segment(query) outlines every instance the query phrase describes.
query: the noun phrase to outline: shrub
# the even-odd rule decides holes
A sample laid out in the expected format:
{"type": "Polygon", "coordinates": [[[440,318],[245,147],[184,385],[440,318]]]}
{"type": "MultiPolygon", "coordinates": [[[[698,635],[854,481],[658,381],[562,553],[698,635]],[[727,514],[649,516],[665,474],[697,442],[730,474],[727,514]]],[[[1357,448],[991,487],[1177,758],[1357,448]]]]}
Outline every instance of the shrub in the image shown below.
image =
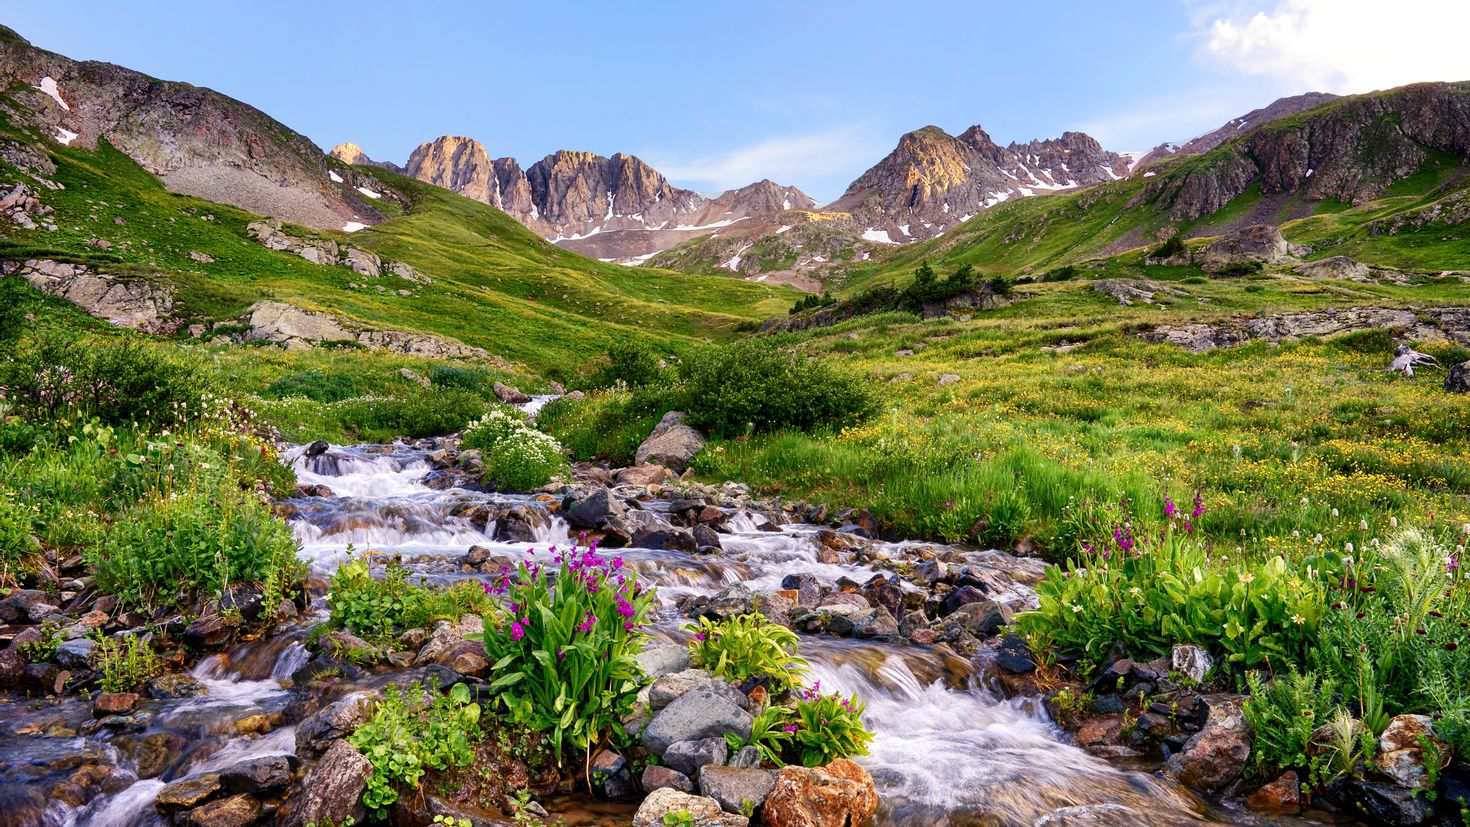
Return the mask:
{"type": "Polygon", "coordinates": [[[154,497],[125,512],[86,556],[96,572],[98,585],[104,592],[117,594],[121,606],[182,605],[199,594],[219,594],[230,585],[247,582],[263,583],[268,597],[280,594],[303,575],[291,529],[272,515],[268,506],[236,490],[194,491],[154,497]]]}
{"type": "Polygon", "coordinates": [[[31,560],[41,549],[33,532],[36,509],[20,501],[13,491],[0,487],[0,585],[16,582],[18,574],[29,570],[31,560]]]}
{"type": "Polygon", "coordinates": [[[382,697],[374,702],[369,718],[357,728],[347,740],[373,764],[373,773],[367,782],[362,801],[373,817],[381,819],[401,795],[416,791],[427,769],[442,770],[470,765],[474,758],[473,744],[480,734],[480,707],[471,701],[469,686],[458,682],[444,695],[426,690],[418,683],[404,689],[392,685],[384,689],[382,697]]]}
{"type": "Polygon", "coordinates": [[[1186,248],[1181,238],[1177,233],[1171,236],[1150,254],[1150,258],[1168,258],[1185,252],[1186,248]]]}
{"type": "Polygon", "coordinates": [[[782,352],[764,340],[746,340],[720,348],[710,349],[684,362],[681,372],[684,381],[683,400],[692,424],[718,436],[734,436],[749,431],[770,431],[786,428],[806,430],[824,426],[840,427],[864,421],[877,409],[877,401],[869,383],[857,375],[844,372],[826,362],[807,360],[782,352]]]}
{"type": "Polygon", "coordinates": [[[620,384],[630,388],[637,388],[660,384],[667,380],[667,372],[661,363],[660,355],[645,343],[637,339],[615,343],[607,351],[608,364],[594,375],[590,386],[596,388],[607,388],[620,384]]]}
{"type": "Polygon", "coordinates": [[[415,585],[407,580],[408,569],[397,560],[389,561],[381,579],[372,577],[368,559],[361,557],[350,557],[334,572],[328,597],[331,626],[347,629],[370,642],[380,643],[395,639],[403,630],[430,625],[439,620],[457,621],[465,614],[485,614],[491,606],[483,589],[474,581],[466,581],[442,588],[415,585]]]}
{"type": "Polygon", "coordinates": [[[642,630],[654,599],[652,591],[638,591],[635,571],[624,567],[621,557],[603,558],[594,547],[555,553],[555,566],[521,562],[514,572],[505,572],[491,591],[505,597],[508,616],[497,626],[487,619],[484,639],[494,678],[490,686],[503,698],[514,721],[547,733],[559,761],[566,746],[589,751],[608,737],[622,737],[622,718],[631,707],[642,678],[635,657],[647,638],[642,630]]]}
{"type": "Polygon", "coordinates": [[[463,446],[483,451],[484,480],[503,490],[525,491],[545,485],[554,477],[569,473],[568,464],[560,444],[552,437],[528,425],[525,420],[496,407],[464,430],[463,446]]]}
{"type": "Polygon", "coordinates": [[[445,389],[454,389],[482,395],[489,380],[487,374],[483,370],[472,368],[465,368],[453,366],[440,366],[433,369],[427,378],[433,387],[445,389]]]}
{"type": "Polygon", "coordinates": [[[337,402],[357,395],[356,384],[350,375],[338,373],[325,373],[313,370],[281,378],[272,383],[267,390],[268,394],[279,399],[294,397],[301,397],[324,403],[337,402]]]}
{"type": "Polygon", "coordinates": [[[333,404],[331,412],[346,431],[361,439],[383,441],[396,437],[416,438],[442,435],[459,431],[486,411],[486,402],[478,396],[462,390],[433,388],[426,390],[415,390],[411,395],[388,397],[358,397],[333,404]]]}
{"type": "Polygon", "coordinates": [[[104,692],[119,692],[128,691],[163,672],[162,660],[146,639],[137,635],[124,635],[108,638],[99,635],[94,653],[96,669],[100,674],[97,686],[104,692]]]}
{"type": "Polygon", "coordinates": [[[551,402],[538,413],[536,426],[552,435],[578,460],[603,459],[620,467],[634,464],[636,451],[665,413],[679,405],[674,390],[646,387],[630,391],[593,391],[580,400],[564,398],[551,402]]]}
{"type": "Polygon", "coordinates": [[[1076,277],[1079,273],[1078,268],[1074,265],[1065,265],[1043,273],[1041,280],[1043,282],[1057,282],[1070,280],[1076,277]]]}
{"type": "Polygon", "coordinates": [[[1314,730],[1328,722],[1335,708],[1336,683],[1330,678],[1324,679],[1311,672],[1297,672],[1293,670],[1265,684],[1258,672],[1247,672],[1247,680],[1251,696],[1246,700],[1243,711],[1253,733],[1251,755],[1252,766],[1268,774],[1288,769],[1308,769],[1311,762],[1308,752],[1314,730]]]}
{"type": "Polygon", "coordinates": [[[769,678],[774,689],[781,690],[796,685],[800,676],[808,672],[808,662],[796,654],[798,639],[791,630],[770,622],[760,613],[751,613],[715,622],[706,617],[700,618],[697,626],[686,626],[695,635],[688,645],[692,665],[706,669],[727,680],[741,682],[754,677],[769,678]]]}

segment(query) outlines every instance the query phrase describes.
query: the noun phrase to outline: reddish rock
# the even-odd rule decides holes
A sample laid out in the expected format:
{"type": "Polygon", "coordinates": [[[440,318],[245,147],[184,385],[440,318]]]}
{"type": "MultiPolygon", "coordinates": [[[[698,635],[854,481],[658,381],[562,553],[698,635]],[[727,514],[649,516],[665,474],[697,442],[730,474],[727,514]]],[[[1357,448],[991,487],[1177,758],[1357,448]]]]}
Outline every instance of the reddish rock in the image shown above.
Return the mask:
{"type": "Polygon", "coordinates": [[[130,713],[137,707],[141,700],[138,694],[130,692],[105,692],[100,694],[94,699],[93,712],[97,717],[130,713]]]}
{"type": "Polygon", "coordinates": [[[1245,801],[1250,808],[1259,812],[1278,814],[1295,814],[1301,811],[1300,784],[1297,774],[1293,771],[1288,771],[1278,778],[1248,796],[1245,801]]]}
{"type": "Polygon", "coordinates": [[[1450,760],[1451,752],[1446,742],[1435,733],[1430,718],[1422,715],[1400,715],[1393,718],[1379,738],[1378,752],[1373,759],[1375,767],[1402,787],[1419,791],[1430,786],[1427,764],[1433,759],[1438,765],[1436,769],[1442,768],[1450,760]],[[1426,755],[1425,743],[1432,745],[1432,755],[1426,755]]]}
{"type": "Polygon", "coordinates": [[[259,815],[261,807],[260,803],[248,795],[240,794],[231,797],[211,802],[175,816],[173,823],[193,827],[245,827],[253,823],[259,815]]]}
{"type": "Polygon", "coordinates": [[[1251,752],[1248,726],[1241,710],[1243,700],[1239,697],[1215,696],[1206,700],[1211,706],[1206,726],[1188,741],[1180,752],[1170,757],[1166,766],[1167,773],[1185,786],[1200,792],[1214,793],[1239,777],[1251,752]]]}
{"type": "Polygon", "coordinates": [[[867,771],[851,761],[838,759],[822,767],[813,768],[789,766],[779,772],[774,790],[766,800],[763,809],[763,820],[771,827],[848,827],[865,823],[877,809],[878,799],[873,780],[867,771]]]}

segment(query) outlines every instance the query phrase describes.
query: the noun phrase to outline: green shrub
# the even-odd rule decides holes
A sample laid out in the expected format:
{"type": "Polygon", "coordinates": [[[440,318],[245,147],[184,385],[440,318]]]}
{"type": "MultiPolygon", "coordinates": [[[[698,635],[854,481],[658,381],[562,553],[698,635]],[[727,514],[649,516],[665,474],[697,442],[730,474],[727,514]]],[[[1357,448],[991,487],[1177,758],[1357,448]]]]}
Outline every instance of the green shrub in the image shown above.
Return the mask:
{"type": "Polygon", "coordinates": [[[509,614],[498,626],[488,619],[483,637],[494,677],[490,687],[501,695],[514,721],[547,733],[559,761],[566,746],[589,751],[606,739],[622,737],[622,719],[631,707],[642,680],[635,658],[647,639],[642,630],[654,600],[654,593],[637,589],[636,573],[618,557],[604,558],[594,547],[584,550],[575,548],[557,553],[554,567],[521,562],[514,573],[505,573],[491,591],[504,597],[509,614]]]}
{"type": "Polygon", "coordinates": [[[320,371],[312,370],[278,379],[268,387],[267,393],[275,398],[282,399],[293,397],[301,397],[324,403],[336,402],[356,396],[358,392],[355,382],[351,376],[339,373],[324,373],[320,371]]]}
{"type": "Polygon", "coordinates": [[[695,635],[688,645],[692,665],[709,671],[728,680],[739,682],[755,677],[769,678],[773,690],[783,690],[797,684],[800,677],[808,672],[808,662],[796,654],[798,638],[791,630],[768,621],[760,613],[750,613],[715,622],[706,617],[700,618],[697,626],[686,626],[695,635]]]}
{"type": "Polygon", "coordinates": [[[484,480],[502,490],[524,491],[546,485],[556,476],[569,474],[569,467],[561,446],[553,437],[528,425],[524,419],[497,407],[468,426],[464,431],[463,446],[482,451],[484,466],[484,480]]]}
{"type": "Polygon", "coordinates": [[[418,438],[443,435],[459,431],[486,411],[487,403],[479,396],[462,390],[433,388],[415,390],[411,395],[387,397],[359,397],[334,403],[329,411],[348,433],[366,441],[386,441],[394,437],[418,438]]]}
{"type": "Polygon", "coordinates": [[[1043,273],[1041,280],[1043,282],[1054,282],[1067,281],[1076,277],[1079,273],[1078,268],[1073,265],[1065,265],[1043,273]]]}
{"type": "Polygon", "coordinates": [[[606,388],[622,385],[633,389],[664,383],[668,379],[659,354],[641,340],[627,340],[610,346],[607,352],[607,364],[594,374],[589,386],[593,388],[606,388]]]}
{"type": "Polygon", "coordinates": [[[1185,252],[1186,248],[1180,236],[1176,234],[1171,236],[1150,254],[1150,258],[1168,258],[1185,252]]]}
{"type": "Polygon", "coordinates": [[[439,620],[457,621],[465,614],[486,614],[490,608],[489,600],[477,582],[465,581],[443,588],[415,585],[407,580],[408,569],[396,559],[388,563],[381,578],[372,577],[367,558],[350,556],[333,574],[328,598],[330,613],[329,623],[336,628],[344,628],[371,642],[380,643],[391,641],[407,629],[427,626],[439,620]]]}
{"type": "Polygon", "coordinates": [[[45,620],[36,630],[41,634],[39,639],[21,644],[20,651],[28,663],[35,663],[49,661],[55,654],[61,643],[65,642],[66,638],[59,624],[51,620],[45,620]]]}
{"type": "Polygon", "coordinates": [[[483,395],[487,386],[492,384],[487,373],[481,369],[450,366],[438,366],[429,373],[428,380],[434,388],[453,389],[483,395]]]}
{"type": "Polygon", "coordinates": [[[708,350],[684,361],[681,372],[684,383],[682,396],[691,424],[717,436],[733,436],[752,431],[772,431],[786,428],[806,430],[827,426],[840,427],[864,421],[877,409],[876,396],[866,380],[823,361],[810,361],[785,353],[763,340],[747,340],[708,350]]]}
{"type": "Polygon", "coordinates": [[[18,580],[18,575],[32,568],[31,563],[34,557],[41,549],[34,532],[33,521],[38,511],[36,507],[22,503],[14,492],[0,486],[0,585],[13,584],[18,580]]]}
{"type": "Polygon", "coordinates": [[[822,694],[818,684],[801,694],[795,705],[795,729],[792,733],[791,749],[800,763],[809,767],[822,766],[834,760],[866,755],[873,736],[861,719],[866,706],[853,695],[845,699],[838,693],[822,694]]]}
{"type": "Polygon", "coordinates": [[[116,594],[124,607],[185,605],[198,595],[219,594],[230,585],[248,582],[263,583],[268,595],[279,595],[302,576],[302,566],[296,556],[296,542],[289,528],[257,499],[233,490],[193,491],[153,497],[124,512],[95,547],[85,552],[103,592],[116,594]]]}
{"type": "Polygon", "coordinates": [[[373,773],[367,782],[362,801],[374,819],[381,819],[401,796],[415,793],[428,769],[442,770],[469,765],[474,759],[473,745],[480,735],[480,707],[471,701],[469,686],[458,682],[445,694],[430,692],[417,683],[405,689],[394,686],[385,687],[381,698],[374,702],[368,719],[358,727],[347,740],[373,764],[373,773]]]}
{"type": "Polygon", "coordinates": [[[129,691],[164,671],[162,661],[149,642],[139,635],[126,635],[107,637],[99,635],[94,653],[95,667],[99,674],[98,687],[104,692],[120,692],[129,691]]]}
{"type": "Polygon", "coordinates": [[[1288,769],[1308,770],[1311,763],[1308,753],[1313,731],[1329,721],[1335,709],[1334,696],[1338,685],[1330,678],[1324,679],[1311,672],[1291,672],[1279,675],[1268,683],[1255,671],[1247,672],[1247,680],[1251,696],[1245,701],[1243,712],[1252,729],[1251,766],[1264,773],[1273,774],[1288,769]]]}
{"type": "Polygon", "coordinates": [[[541,410],[537,417],[537,427],[550,434],[569,451],[573,458],[582,460],[603,459],[619,467],[633,465],[637,447],[644,441],[665,413],[676,408],[679,403],[674,390],[646,387],[630,391],[609,390],[589,392],[582,400],[565,398],[553,401],[541,410]]]}

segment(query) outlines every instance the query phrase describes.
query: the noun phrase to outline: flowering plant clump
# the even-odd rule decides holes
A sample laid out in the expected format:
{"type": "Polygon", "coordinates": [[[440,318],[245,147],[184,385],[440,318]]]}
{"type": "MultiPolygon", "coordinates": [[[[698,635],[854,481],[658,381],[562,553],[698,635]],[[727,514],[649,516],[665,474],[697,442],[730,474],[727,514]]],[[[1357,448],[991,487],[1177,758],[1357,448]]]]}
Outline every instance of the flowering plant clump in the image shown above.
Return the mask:
{"type": "Polygon", "coordinates": [[[800,692],[795,707],[795,721],[786,728],[792,735],[792,748],[800,762],[807,767],[821,766],[839,758],[847,758],[866,754],[873,736],[861,719],[866,706],[854,695],[845,698],[839,693],[822,694],[818,681],[811,689],[800,692]]]}
{"type": "Polygon", "coordinates": [[[694,635],[688,646],[692,665],[707,669],[724,679],[742,682],[753,677],[767,678],[774,689],[781,690],[792,687],[808,669],[808,662],[796,654],[797,637],[791,630],[768,621],[760,613],[750,613],[717,622],[701,617],[697,626],[686,626],[694,635]]]}
{"type": "Polygon", "coordinates": [[[1127,641],[1137,654],[1152,656],[1167,653],[1174,643],[1196,643],[1242,667],[1254,667],[1269,660],[1277,663],[1302,662],[1316,641],[1316,631],[1325,606],[1327,557],[1312,554],[1289,562],[1280,554],[1255,562],[1212,549],[1195,531],[1207,508],[1198,496],[1188,511],[1165,499],[1163,526],[1148,526],[1121,502],[1111,524],[1099,521],[1076,554],[1063,566],[1051,568],[1038,586],[1039,608],[1018,617],[1019,626],[1036,640],[1050,643],[1070,654],[1098,660],[1116,641],[1127,641]]]}
{"type": "Polygon", "coordinates": [[[526,421],[496,407],[468,426],[464,432],[463,443],[465,447],[479,449],[484,453],[485,481],[507,490],[527,490],[547,484],[551,479],[568,471],[568,465],[562,446],[553,437],[530,426],[526,421]]]}
{"type": "Polygon", "coordinates": [[[495,582],[485,584],[486,592],[504,600],[505,616],[498,621],[487,619],[483,638],[495,678],[490,686],[502,697],[514,721],[547,733],[559,759],[565,746],[588,751],[609,736],[622,736],[621,718],[632,705],[642,677],[635,658],[648,638],[643,630],[654,599],[653,592],[637,588],[636,573],[619,558],[601,556],[594,545],[562,551],[552,548],[553,564],[522,560],[515,568],[505,567],[495,582]]]}

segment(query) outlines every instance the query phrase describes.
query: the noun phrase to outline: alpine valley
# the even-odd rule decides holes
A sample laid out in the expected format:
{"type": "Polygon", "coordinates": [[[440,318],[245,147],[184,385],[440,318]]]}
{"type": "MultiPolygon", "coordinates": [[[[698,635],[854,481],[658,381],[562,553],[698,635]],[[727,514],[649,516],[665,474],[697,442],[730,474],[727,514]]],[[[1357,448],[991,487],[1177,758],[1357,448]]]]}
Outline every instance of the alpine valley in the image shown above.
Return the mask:
{"type": "Polygon", "coordinates": [[[1462,824],[1470,796],[1470,354],[1470,82],[1421,82],[1354,96],[1310,92],[1265,103],[1200,136],[1124,152],[1079,131],[1001,146],[981,127],[912,130],[827,205],[768,178],[714,194],[681,188],[636,156],[557,149],[526,165],[469,136],[435,137],[398,163],[344,142],[327,151],[264,111],[209,89],[47,51],[0,26],[0,825],[570,825],[838,827],[901,825],[1462,824]]]}

